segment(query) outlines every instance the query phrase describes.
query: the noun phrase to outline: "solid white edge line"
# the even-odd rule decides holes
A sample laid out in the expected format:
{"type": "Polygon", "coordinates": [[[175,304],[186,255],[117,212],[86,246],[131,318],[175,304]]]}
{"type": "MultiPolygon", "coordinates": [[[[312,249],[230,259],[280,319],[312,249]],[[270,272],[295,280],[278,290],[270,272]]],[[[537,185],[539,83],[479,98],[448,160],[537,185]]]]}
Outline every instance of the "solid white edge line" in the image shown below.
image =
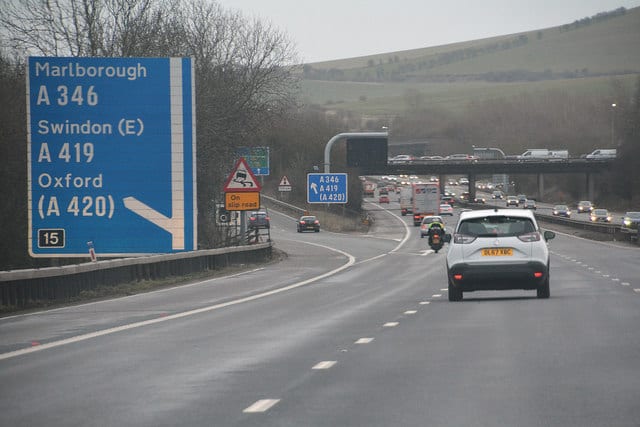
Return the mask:
{"type": "Polygon", "coordinates": [[[167,292],[174,290],[187,288],[206,284],[208,282],[220,281],[220,280],[233,278],[263,270],[265,268],[263,267],[253,269],[224,276],[215,277],[186,284],[173,286],[152,291],[139,293],[105,300],[88,302],[86,303],[74,305],[47,310],[43,310],[31,313],[17,314],[12,316],[8,316],[0,318],[0,323],[7,319],[32,316],[44,314],[49,314],[70,309],[81,308],[95,305],[99,305],[115,301],[135,298],[139,298],[145,295],[167,292]]]}
{"type": "Polygon", "coordinates": [[[240,304],[251,301],[274,295],[307,285],[335,274],[348,268],[355,263],[355,258],[350,254],[338,249],[315,243],[304,242],[311,245],[321,247],[342,254],[348,258],[348,262],[341,266],[335,269],[315,277],[280,288],[250,296],[210,306],[166,316],[106,329],[44,344],[0,354],[0,361],[3,360],[53,348],[115,333],[186,317],[240,304]]]}
{"type": "Polygon", "coordinates": [[[600,245],[609,246],[615,248],[627,250],[632,250],[636,251],[640,250],[640,247],[630,247],[612,244],[607,242],[601,242],[588,239],[582,237],[576,236],[559,231],[555,230],[551,227],[547,227],[541,226],[540,228],[547,230],[552,231],[557,234],[567,237],[573,238],[593,243],[597,243],[600,245]]]}

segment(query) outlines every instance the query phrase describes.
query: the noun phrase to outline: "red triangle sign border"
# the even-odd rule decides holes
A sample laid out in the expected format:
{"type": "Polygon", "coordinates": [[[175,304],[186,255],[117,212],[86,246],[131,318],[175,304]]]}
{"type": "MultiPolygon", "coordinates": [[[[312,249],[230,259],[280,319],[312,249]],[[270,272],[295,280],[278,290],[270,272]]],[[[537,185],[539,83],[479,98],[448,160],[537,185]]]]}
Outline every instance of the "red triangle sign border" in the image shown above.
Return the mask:
{"type": "Polygon", "coordinates": [[[223,190],[225,192],[261,192],[261,185],[249,166],[244,157],[240,157],[237,161],[232,171],[226,181],[223,190]]]}

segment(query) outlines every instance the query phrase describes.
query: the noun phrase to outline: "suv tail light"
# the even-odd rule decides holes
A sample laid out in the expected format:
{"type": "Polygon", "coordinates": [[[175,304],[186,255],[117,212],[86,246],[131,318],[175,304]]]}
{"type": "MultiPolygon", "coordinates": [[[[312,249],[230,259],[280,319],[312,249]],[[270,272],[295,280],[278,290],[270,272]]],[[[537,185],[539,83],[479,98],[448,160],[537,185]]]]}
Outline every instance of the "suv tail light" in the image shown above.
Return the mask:
{"type": "Polygon", "coordinates": [[[463,234],[454,234],[453,239],[455,244],[467,244],[471,243],[476,240],[477,237],[463,234]]]}
{"type": "Polygon", "coordinates": [[[533,242],[538,241],[542,238],[541,237],[539,232],[532,232],[534,233],[530,233],[518,236],[517,235],[518,239],[524,242],[533,242]]]}

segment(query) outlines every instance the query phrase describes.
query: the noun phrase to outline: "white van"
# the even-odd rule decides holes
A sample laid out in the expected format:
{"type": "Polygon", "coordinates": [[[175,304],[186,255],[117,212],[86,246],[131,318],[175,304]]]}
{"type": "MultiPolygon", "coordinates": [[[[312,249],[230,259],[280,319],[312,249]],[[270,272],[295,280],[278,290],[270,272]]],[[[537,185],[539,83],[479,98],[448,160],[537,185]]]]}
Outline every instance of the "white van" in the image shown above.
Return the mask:
{"type": "Polygon", "coordinates": [[[591,160],[616,159],[617,151],[616,149],[596,149],[591,153],[587,155],[586,154],[586,159],[591,160]]]}

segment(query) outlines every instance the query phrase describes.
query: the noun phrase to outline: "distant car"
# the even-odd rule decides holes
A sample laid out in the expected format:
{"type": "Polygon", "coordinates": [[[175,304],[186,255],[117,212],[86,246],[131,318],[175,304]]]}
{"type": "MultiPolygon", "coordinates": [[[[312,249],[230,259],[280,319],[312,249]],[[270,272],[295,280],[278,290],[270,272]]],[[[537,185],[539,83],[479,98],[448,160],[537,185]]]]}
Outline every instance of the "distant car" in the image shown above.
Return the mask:
{"type": "Polygon", "coordinates": [[[448,301],[459,301],[463,299],[463,293],[480,290],[500,290],[515,289],[536,290],[537,298],[550,298],[549,279],[549,252],[546,241],[555,238],[555,233],[548,231],[541,231],[532,212],[524,210],[502,209],[491,209],[462,212],[454,234],[445,234],[445,239],[450,245],[446,259],[448,283],[448,301]]]}
{"type": "Polygon", "coordinates": [[[526,199],[523,205],[524,210],[525,209],[531,209],[536,210],[537,208],[535,200],[531,199],[526,199]]]}
{"type": "Polygon", "coordinates": [[[454,206],[455,202],[454,196],[446,195],[441,197],[441,201],[442,203],[446,203],[452,206],[454,206]]]}
{"type": "Polygon", "coordinates": [[[493,191],[492,195],[492,199],[502,199],[504,198],[504,194],[499,190],[495,190],[497,191],[493,191]]]}
{"type": "Polygon", "coordinates": [[[389,199],[388,195],[381,195],[379,198],[379,203],[385,203],[389,204],[390,203],[390,199],[389,199]]]}
{"type": "Polygon", "coordinates": [[[527,196],[523,194],[518,194],[517,197],[519,204],[524,204],[526,202],[527,198],[527,196]]]}
{"type": "Polygon", "coordinates": [[[638,239],[638,230],[640,222],[640,212],[626,212],[623,218],[621,226],[621,232],[629,235],[633,239],[638,239]]]}
{"type": "Polygon", "coordinates": [[[464,201],[469,201],[470,194],[471,193],[467,191],[460,193],[460,199],[464,201]]]}
{"type": "Polygon", "coordinates": [[[612,217],[608,211],[609,210],[603,209],[595,209],[591,212],[590,216],[590,220],[593,222],[610,222],[612,221],[612,217]]]}
{"type": "Polygon", "coordinates": [[[477,157],[467,154],[454,154],[446,156],[445,160],[462,161],[470,161],[477,160],[477,157]]]}
{"type": "Polygon", "coordinates": [[[579,201],[577,205],[577,212],[580,213],[589,213],[593,210],[593,206],[591,202],[589,201],[579,201]]]}
{"type": "Polygon", "coordinates": [[[387,187],[382,187],[380,188],[379,189],[379,195],[386,195],[388,194],[388,190],[387,187]]]}
{"type": "Polygon", "coordinates": [[[461,185],[468,185],[469,183],[469,182],[468,178],[462,177],[458,180],[460,186],[461,185]]]}
{"type": "Polygon", "coordinates": [[[405,164],[412,163],[415,159],[415,157],[411,155],[396,155],[396,156],[390,159],[388,163],[395,164],[405,164]]]}
{"type": "Polygon", "coordinates": [[[486,199],[482,197],[475,197],[474,199],[474,203],[484,204],[486,203],[486,199]]]}
{"type": "Polygon", "coordinates": [[[440,203],[439,211],[440,215],[449,215],[453,216],[453,208],[450,204],[446,203],[442,203],[441,205],[440,203]]]}
{"type": "Polygon", "coordinates": [[[248,228],[251,229],[262,229],[260,228],[269,229],[270,227],[270,218],[266,211],[255,211],[250,213],[248,221],[248,228]]]}
{"type": "Polygon", "coordinates": [[[511,206],[515,206],[517,207],[519,206],[519,202],[517,197],[515,196],[507,196],[506,201],[506,205],[507,207],[511,206]]]}
{"type": "Polygon", "coordinates": [[[320,223],[318,219],[314,216],[301,216],[297,224],[297,232],[309,231],[320,232],[320,223]]]}
{"type": "Polygon", "coordinates": [[[565,217],[570,218],[571,214],[571,211],[567,205],[555,205],[552,212],[553,216],[565,217]]]}
{"type": "Polygon", "coordinates": [[[600,160],[615,159],[617,155],[617,149],[596,149],[591,153],[584,156],[588,160],[600,160]]]}
{"type": "Polygon", "coordinates": [[[422,219],[420,227],[420,237],[422,238],[428,235],[429,231],[429,227],[431,223],[435,222],[439,222],[443,224],[444,224],[444,221],[441,216],[426,216],[422,219]]]}

